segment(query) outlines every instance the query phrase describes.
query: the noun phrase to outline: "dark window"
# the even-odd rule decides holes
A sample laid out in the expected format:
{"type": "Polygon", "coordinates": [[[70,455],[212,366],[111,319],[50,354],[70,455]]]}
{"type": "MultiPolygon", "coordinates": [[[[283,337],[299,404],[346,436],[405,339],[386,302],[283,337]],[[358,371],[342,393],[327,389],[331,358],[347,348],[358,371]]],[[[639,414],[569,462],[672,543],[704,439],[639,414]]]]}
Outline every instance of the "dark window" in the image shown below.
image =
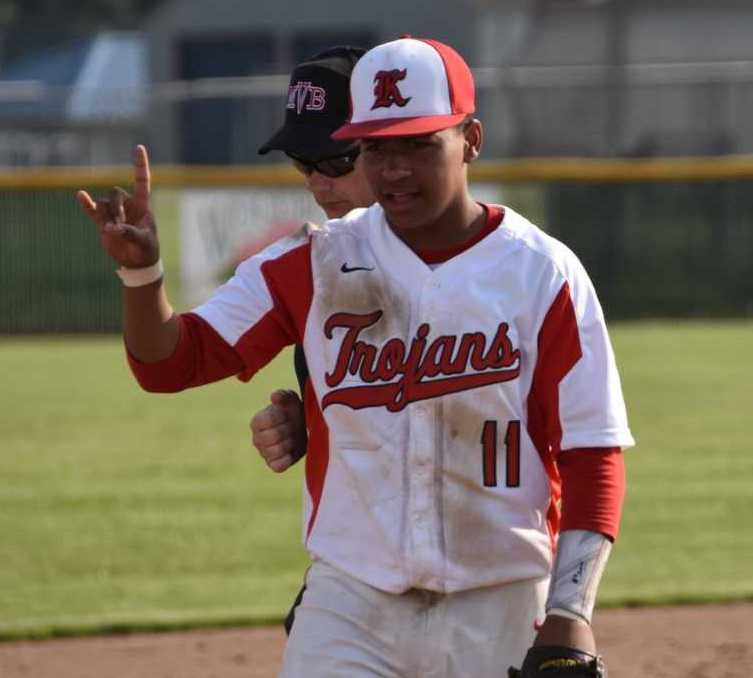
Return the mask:
{"type": "Polygon", "coordinates": [[[301,62],[319,52],[337,45],[347,45],[356,47],[371,48],[377,43],[372,31],[365,29],[354,29],[352,30],[326,31],[318,32],[308,31],[299,33],[294,37],[293,46],[293,56],[295,63],[301,62]]]}
{"type": "MultiPolygon", "coordinates": [[[[252,162],[257,159],[256,150],[270,134],[270,124],[266,119],[267,100],[263,97],[218,96],[210,98],[194,98],[181,104],[181,161],[191,164],[227,164],[252,162]]],[[[274,60],[274,43],[271,36],[260,34],[201,37],[185,39],[179,46],[179,78],[188,80],[268,74],[276,71],[274,60]]]]}

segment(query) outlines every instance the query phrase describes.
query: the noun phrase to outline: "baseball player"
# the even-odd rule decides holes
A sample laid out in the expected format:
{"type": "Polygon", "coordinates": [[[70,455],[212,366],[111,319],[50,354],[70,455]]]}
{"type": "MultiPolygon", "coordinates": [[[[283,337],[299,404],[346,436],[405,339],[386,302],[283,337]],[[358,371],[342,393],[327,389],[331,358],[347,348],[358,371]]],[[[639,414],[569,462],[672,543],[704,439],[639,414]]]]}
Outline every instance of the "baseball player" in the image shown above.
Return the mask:
{"type": "Polygon", "coordinates": [[[440,42],[406,37],[373,48],[358,61],[351,76],[352,116],[333,137],[360,140],[363,168],[378,203],[277,243],[241,264],[232,279],[192,313],[175,315],[165,296],[155,223],[149,211],[149,171],[145,148],[136,149],[134,197],[100,207],[83,192],[78,199],[99,227],[103,245],[119,265],[125,288],[125,340],[132,369],[141,386],[152,391],[175,391],[234,375],[247,380],[287,344],[303,343],[310,373],[305,400],[309,431],[304,500],[304,540],[312,559],[305,593],[285,651],[281,676],[493,677],[522,664],[523,676],[604,676],[590,624],[598,584],[618,528],[624,488],[623,448],[632,445],[617,370],[600,305],[584,269],[572,252],[508,207],[478,204],[469,193],[466,168],[479,156],[483,128],[475,117],[474,84],[469,68],[456,52],[440,42]]]}
{"type": "MultiPolygon", "coordinates": [[[[355,63],[365,51],[360,48],[340,46],[326,50],[299,64],[292,72],[288,92],[284,125],[258,150],[261,155],[275,149],[284,152],[303,175],[306,188],[330,219],[342,217],[354,208],[370,206],[375,200],[361,168],[358,142],[333,140],[330,135],[346,121],[349,108],[349,78],[355,63]]],[[[285,471],[305,453],[307,436],[302,402],[294,391],[276,390],[270,396],[270,405],[254,415],[251,421],[253,441],[268,466],[275,472],[285,471]]],[[[305,393],[308,372],[301,344],[295,346],[295,365],[301,393],[305,393]]]]}
{"type": "MultiPolygon", "coordinates": [[[[359,156],[360,148],[356,142],[332,140],[331,134],[347,120],[349,104],[349,79],[354,65],[365,49],[344,46],[331,48],[312,57],[296,67],[291,76],[284,124],[259,150],[260,155],[275,150],[284,151],[304,177],[305,187],[330,219],[342,217],[354,208],[370,206],[374,201],[370,187],[363,173],[359,156]]],[[[255,414],[251,421],[252,440],[270,469],[282,473],[305,454],[308,437],[303,404],[296,391],[279,389],[270,394],[270,404],[255,414]]],[[[294,364],[301,394],[305,394],[308,370],[302,345],[297,343],[294,350],[294,364]]],[[[284,621],[284,629],[289,634],[295,619],[295,612],[305,590],[305,585],[296,597],[284,621]]]]}

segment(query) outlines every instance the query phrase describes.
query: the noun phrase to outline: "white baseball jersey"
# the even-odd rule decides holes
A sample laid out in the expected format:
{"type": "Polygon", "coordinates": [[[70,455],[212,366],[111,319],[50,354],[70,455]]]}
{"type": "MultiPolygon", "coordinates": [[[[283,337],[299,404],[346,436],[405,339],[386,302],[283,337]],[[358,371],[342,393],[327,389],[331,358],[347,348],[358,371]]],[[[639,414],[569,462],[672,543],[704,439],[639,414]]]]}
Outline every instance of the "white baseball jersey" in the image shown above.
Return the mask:
{"type": "Polygon", "coordinates": [[[554,460],[561,449],[632,446],[620,384],[600,305],[583,267],[571,251],[507,207],[500,226],[464,252],[432,269],[392,233],[378,204],[326,223],[323,228],[278,242],[242,264],[232,279],[196,311],[242,356],[250,375],[287,344],[303,343],[311,378],[307,407],[310,435],[306,466],[304,537],[308,552],[376,588],[397,593],[416,588],[450,592],[549,575],[558,516],[559,480],[554,460]]]}

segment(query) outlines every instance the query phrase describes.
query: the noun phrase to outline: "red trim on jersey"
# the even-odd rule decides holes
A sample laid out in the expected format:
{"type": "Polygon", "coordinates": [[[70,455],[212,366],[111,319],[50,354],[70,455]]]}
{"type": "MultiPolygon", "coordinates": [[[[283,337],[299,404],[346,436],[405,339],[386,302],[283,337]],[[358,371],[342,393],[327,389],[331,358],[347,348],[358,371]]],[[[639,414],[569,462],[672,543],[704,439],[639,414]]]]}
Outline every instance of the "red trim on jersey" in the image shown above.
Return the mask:
{"type": "Polygon", "coordinates": [[[311,262],[311,239],[307,243],[296,248],[275,259],[266,261],[260,268],[265,279],[282,324],[289,337],[301,344],[306,321],[313,297],[313,276],[311,262]]]}
{"type": "Polygon", "coordinates": [[[492,205],[481,204],[486,213],[486,222],[481,231],[468,240],[460,244],[447,249],[437,250],[421,250],[416,253],[426,264],[441,264],[469,249],[479,242],[498,227],[503,219],[504,215],[504,208],[492,205]]]}
{"type": "Polygon", "coordinates": [[[559,413],[559,383],[578,361],[582,355],[577,322],[568,284],[564,283],[549,309],[540,329],[538,337],[538,355],[528,399],[528,432],[539,453],[550,481],[551,502],[547,514],[547,520],[553,547],[560,528],[560,513],[561,481],[556,462],[560,449],[562,431],[559,413]]]}
{"type": "Polygon", "coordinates": [[[256,372],[272,360],[280,352],[280,347],[293,343],[278,312],[274,309],[265,315],[242,335],[235,344],[235,348],[242,357],[244,365],[238,376],[240,380],[246,382],[250,380],[256,372]]]}
{"type": "Polygon", "coordinates": [[[239,375],[240,380],[247,381],[279,352],[281,346],[302,342],[306,320],[313,297],[313,281],[311,265],[311,244],[309,240],[306,244],[296,248],[275,259],[269,260],[262,264],[261,271],[273,301],[273,309],[236,341],[236,348],[243,357],[247,368],[239,375]]]}
{"type": "Polygon", "coordinates": [[[562,530],[586,530],[602,533],[614,541],[618,535],[625,492],[625,471],[624,456],[619,448],[582,448],[565,451],[558,456],[558,467],[562,484],[562,530]]]}
{"type": "MultiPolygon", "coordinates": [[[[238,342],[238,350],[249,360],[252,356],[262,354],[279,346],[279,341],[283,340],[287,343],[303,343],[306,322],[313,298],[313,276],[311,262],[311,240],[306,244],[291,251],[276,259],[265,262],[261,268],[275,307],[274,325],[268,329],[277,336],[268,335],[268,344],[263,344],[260,335],[251,336],[251,331],[238,342]],[[247,350],[246,340],[253,345],[253,351],[247,350]]],[[[309,430],[305,467],[306,486],[312,501],[312,509],[306,533],[307,538],[313,528],[319,508],[329,461],[329,432],[310,379],[305,384],[304,404],[306,420],[309,430]]],[[[246,378],[245,372],[240,378],[246,378]]]]}
{"type": "Polygon", "coordinates": [[[126,347],[128,363],[138,382],[144,390],[151,392],[170,393],[217,381],[240,372],[244,367],[241,357],[204,319],[192,313],[177,315],[179,326],[179,340],[172,355],[165,359],[154,363],[143,363],[131,354],[126,347]]]}
{"type": "Polygon", "coordinates": [[[309,435],[305,465],[306,486],[312,501],[312,509],[306,531],[306,539],[308,539],[317,517],[329,461],[329,430],[320,408],[310,379],[307,379],[304,398],[305,416],[309,431],[309,435]]]}

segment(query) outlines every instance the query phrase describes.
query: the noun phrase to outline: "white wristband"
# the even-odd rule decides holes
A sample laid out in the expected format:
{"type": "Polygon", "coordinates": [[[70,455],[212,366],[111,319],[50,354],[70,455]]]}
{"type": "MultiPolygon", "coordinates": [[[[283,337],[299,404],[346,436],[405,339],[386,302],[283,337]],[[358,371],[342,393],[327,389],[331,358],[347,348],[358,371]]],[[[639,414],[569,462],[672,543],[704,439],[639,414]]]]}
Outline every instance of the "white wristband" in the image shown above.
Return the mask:
{"type": "Polygon", "coordinates": [[[116,269],[116,273],[125,287],[139,287],[148,285],[160,279],[164,273],[163,265],[160,258],[156,263],[150,266],[142,268],[129,268],[121,267],[116,269]]]}

